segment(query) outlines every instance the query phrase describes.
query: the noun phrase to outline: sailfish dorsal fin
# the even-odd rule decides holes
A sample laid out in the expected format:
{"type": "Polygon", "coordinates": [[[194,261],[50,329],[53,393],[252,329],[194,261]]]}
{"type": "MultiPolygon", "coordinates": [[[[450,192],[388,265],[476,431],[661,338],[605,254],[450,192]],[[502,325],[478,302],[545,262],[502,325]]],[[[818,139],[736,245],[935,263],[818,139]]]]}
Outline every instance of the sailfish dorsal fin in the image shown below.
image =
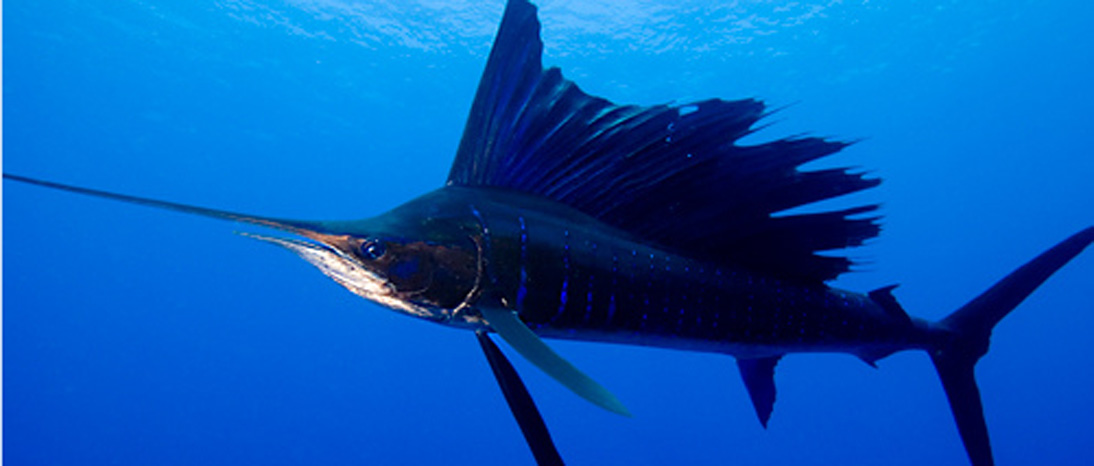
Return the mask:
{"type": "Polygon", "coordinates": [[[713,262],[737,265],[784,278],[813,282],[831,279],[848,270],[851,263],[846,257],[820,256],[816,252],[856,246],[879,233],[876,217],[862,218],[875,205],[802,215],[775,215],[781,211],[875,186],[880,182],[842,168],[802,172],[799,165],[837,152],[847,144],[811,137],[783,139],[750,146],[738,145],[736,141],[756,130],[756,123],[766,114],[764,103],[751,99],[732,101],[714,99],[684,104],[647,106],[619,105],[585,93],[556,68],[542,69],[542,44],[535,7],[524,0],[512,0],[508,4],[471,109],[464,133],[448,179],[450,185],[502,187],[540,195],[568,205],[655,244],[713,262]]]}

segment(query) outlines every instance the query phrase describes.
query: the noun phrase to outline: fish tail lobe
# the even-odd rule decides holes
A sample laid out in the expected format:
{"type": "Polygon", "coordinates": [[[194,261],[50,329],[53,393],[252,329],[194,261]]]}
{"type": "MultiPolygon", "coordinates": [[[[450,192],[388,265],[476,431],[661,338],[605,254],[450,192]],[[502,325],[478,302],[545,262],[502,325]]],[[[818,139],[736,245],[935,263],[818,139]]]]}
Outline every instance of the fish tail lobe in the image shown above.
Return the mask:
{"type": "Polygon", "coordinates": [[[931,326],[935,338],[929,351],[940,378],[969,458],[973,466],[989,466],[994,464],[978,386],[975,379],[974,368],[979,359],[987,353],[992,329],[998,323],[1046,280],[1094,241],[1094,227],[1089,227],[1062,241],[1015,270],[981,294],[945,318],[931,326]]]}

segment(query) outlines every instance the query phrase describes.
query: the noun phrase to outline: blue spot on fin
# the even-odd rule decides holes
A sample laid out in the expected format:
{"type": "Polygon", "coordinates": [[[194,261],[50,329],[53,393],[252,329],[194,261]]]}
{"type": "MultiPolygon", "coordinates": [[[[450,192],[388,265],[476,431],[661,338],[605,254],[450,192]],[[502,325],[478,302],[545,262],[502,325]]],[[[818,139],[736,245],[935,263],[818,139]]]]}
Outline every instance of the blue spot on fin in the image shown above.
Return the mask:
{"type": "Polygon", "coordinates": [[[799,165],[836,153],[848,144],[811,137],[788,138],[750,146],[736,145],[739,139],[756,131],[759,120],[767,113],[764,103],[751,99],[728,101],[716,99],[670,105],[638,106],[617,104],[585,93],[556,68],[544,69],[536,8],[525,0],[510,0],[475,97],[447,184],[509,188],[553,199],[661,246],[714,262],[738,266],[784,278],[816,283],[834,278],[850,269],[850,259],[815,253],[855,246],[879,233],[876,217],[861,217],[877,207],[871,205],[810,214],[774,215],[785,210],[873,187],[880,182],[844,168],[800,171],[799,165]]]}

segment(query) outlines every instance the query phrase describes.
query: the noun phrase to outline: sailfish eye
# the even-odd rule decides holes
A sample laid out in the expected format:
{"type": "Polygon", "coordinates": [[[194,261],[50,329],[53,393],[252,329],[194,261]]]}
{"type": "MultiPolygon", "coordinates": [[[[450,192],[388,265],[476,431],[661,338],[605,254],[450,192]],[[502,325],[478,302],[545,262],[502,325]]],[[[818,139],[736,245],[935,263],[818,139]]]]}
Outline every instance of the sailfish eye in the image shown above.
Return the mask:
{"type": "Polygon", "coordinates": [[[386,248],[383,243],[376,241],[365,241],[359,246],[360,255],[364,258],[370,260],[376,260],[382,257],[386,253],[386,248]]]}

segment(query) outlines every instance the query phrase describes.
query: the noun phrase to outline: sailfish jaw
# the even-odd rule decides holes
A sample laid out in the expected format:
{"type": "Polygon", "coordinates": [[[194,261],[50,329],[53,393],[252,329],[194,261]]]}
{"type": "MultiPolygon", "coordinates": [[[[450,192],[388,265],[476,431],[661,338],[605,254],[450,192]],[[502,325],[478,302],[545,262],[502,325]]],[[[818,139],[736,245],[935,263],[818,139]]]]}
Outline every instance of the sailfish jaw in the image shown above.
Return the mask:
{"type": "Polygon", "coordinates": [[[430,309],[414,305],[396,297],[396,291],[393,285],[383,277],[361,266],[357,260],[346,252],[344,245],[348,242],[349,236],[327,234],[304,230],[292,232],[313,241],[275,237],[245,232],[236,232],[242,236],[270,243],[287,249],[314,266],[325,275],[356,295],[390,308],[418,317],[436,321],[439,314],[430,309]]]}
{"type": "Polygon", "coordinates": [[[2,178],[14,181],[62,191],[206,217],[254,225],[278,230],[297,235],[306,239],[282,238],[243,232],[239,234],[283,247],[293,252],[313,265],[326,275],[357,295],[416,316],[435,319],[435,314],[396,299],[392,285],[383,277],[363,267],[348,251],[352,251],[351,235],[342,231],[349,227],[360,226],[361,222],[333,222],[280,219],[209,208],[70,185],[5,173],[2,178]]]}
{"type": "Polygon", "coordinates": [[[417,305],[398,298],[395,288],[387,278],[378,273],[364,267],[354,256],[355,236],[375,225],[369,220],[347,221],[314,221],[274,218],[209,208],[70,185],[5,173],[4,179],[67,192],[200,216],[254,225],[282,231],[296,235],[304,239],[282,238],[252,233],[238,232],[243,236],[267,242],[290,250],[317,268],[323,273],[353,293],[387,307],[424,319],[443,322],[449,319],[450,315],[440,310],[417,305]]]}

